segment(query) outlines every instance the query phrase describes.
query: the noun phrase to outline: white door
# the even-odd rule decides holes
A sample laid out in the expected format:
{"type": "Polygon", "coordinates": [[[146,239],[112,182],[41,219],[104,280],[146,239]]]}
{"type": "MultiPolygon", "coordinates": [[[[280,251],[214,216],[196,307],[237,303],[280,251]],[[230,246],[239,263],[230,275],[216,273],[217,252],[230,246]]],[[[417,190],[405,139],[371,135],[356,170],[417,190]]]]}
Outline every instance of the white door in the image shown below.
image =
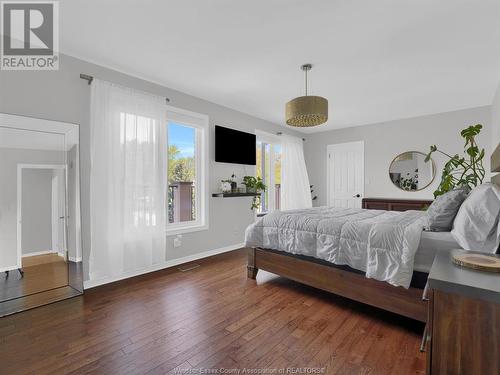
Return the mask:
{"type": "Polygon", "coordinates": [[[346,143],[330,145],[327,146],[327,202],[329,206],[347,208],[361,208],[362,199],[364,192],[364,141],[346,143]]]}

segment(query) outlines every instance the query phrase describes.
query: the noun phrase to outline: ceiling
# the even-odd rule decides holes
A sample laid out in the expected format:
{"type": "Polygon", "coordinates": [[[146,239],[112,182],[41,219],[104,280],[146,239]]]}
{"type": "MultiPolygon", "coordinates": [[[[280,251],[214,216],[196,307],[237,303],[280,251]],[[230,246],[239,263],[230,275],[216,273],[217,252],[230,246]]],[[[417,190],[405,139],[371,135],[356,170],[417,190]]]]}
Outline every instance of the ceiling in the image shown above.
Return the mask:
{"type": "Polygon", "coordinates": [[[259,0],[247,1],[225,0],[105,0],[61,0],[60,4],[61,52],[122,71],[284,126],[284,106],[287,101],[304,93],[303,74],[298,67],[305,62],[315,65],[310,75],[312,94],[326,97],[329,101],[329,120],[327,124],[303,131],[314,132],[429,114],[491,104],[500,76],[500,0],[343,0],[259,0]]]}

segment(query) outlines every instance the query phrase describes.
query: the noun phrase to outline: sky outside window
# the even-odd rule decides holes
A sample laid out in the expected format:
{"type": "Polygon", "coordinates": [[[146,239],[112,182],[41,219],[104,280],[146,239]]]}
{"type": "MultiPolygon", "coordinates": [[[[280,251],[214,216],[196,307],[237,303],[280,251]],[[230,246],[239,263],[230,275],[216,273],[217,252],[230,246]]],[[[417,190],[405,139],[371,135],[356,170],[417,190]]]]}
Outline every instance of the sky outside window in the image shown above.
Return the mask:
{"type": "Polygon", "coordinates": [[[195,129],[191,127],[186,126],[173,122],[169,122],[168,127],[168,141],[169,145],[174,145],[178,148],[179,152],[174,158],[194,158],[195,136],[195,129]]]}

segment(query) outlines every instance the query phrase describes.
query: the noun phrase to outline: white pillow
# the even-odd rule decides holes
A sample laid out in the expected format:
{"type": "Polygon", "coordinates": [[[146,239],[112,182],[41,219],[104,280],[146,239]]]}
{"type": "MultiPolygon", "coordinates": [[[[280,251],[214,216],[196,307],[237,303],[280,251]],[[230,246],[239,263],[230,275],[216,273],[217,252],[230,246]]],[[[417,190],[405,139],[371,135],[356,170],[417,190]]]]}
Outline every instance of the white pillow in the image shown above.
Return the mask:
{"type": "Polygon", "coordinates": [[[500,190],[496,185],[489,183],[485,183],[473,189],[461,206],[454,221],[453,228],[451,233],[459,245],[466,250],[495,253],[498,247],[500,238],[500,227],[499,223],[500,207],[500,190]]]}

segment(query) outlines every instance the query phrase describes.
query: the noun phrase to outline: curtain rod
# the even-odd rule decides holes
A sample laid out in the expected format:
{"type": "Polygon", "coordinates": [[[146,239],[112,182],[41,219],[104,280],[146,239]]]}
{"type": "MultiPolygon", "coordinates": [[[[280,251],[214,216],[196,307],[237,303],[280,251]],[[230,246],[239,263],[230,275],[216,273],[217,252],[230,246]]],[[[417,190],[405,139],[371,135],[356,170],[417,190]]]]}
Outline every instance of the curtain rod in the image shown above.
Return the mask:
{"type": "MultiPolygon", "coordinates": [[[[88,81],[88,85],[90,85],[94,79],[94,77],[93,76],[81,73],[80,76],[81,79],[88,81]]],[[[170,103],[170,99],[167,97],[165,98],[167,103],[170,103]]]]}
{"type": "Polygon", "coordinates": [[[80,74],[80,78],[86,80],[87,80],[89,85],[91,84],[94,78],[95,77],[85,74],[81,73],[83,74],[80,74]]]}
{"type": "MultiPolygon", "coordinates": [[[[88,81],[88,85],[90,85],[92,82],[94,78],[93,76],[81,73],[80,76],[81,79],[86,80],[88,81]]],[[[277,132],[276,135],[280,136],[284,133],[280,132],[277,132]]],[[[170,99],[168,98],[166,98],[166,102],[169,103],[170,101],[170,99]]],[[[304,141],[306,141],[306,139],[304,138],[301,139],[304,141]]]]}
{"type": "MultiPolygon", "coordinates": [[[[280,136],[284,133],[281,132],[277,132],[276,135],[280,136]]],[[[300,138],[304,141],[306,141],[306,139],[304,138],[300,138]]]]}

